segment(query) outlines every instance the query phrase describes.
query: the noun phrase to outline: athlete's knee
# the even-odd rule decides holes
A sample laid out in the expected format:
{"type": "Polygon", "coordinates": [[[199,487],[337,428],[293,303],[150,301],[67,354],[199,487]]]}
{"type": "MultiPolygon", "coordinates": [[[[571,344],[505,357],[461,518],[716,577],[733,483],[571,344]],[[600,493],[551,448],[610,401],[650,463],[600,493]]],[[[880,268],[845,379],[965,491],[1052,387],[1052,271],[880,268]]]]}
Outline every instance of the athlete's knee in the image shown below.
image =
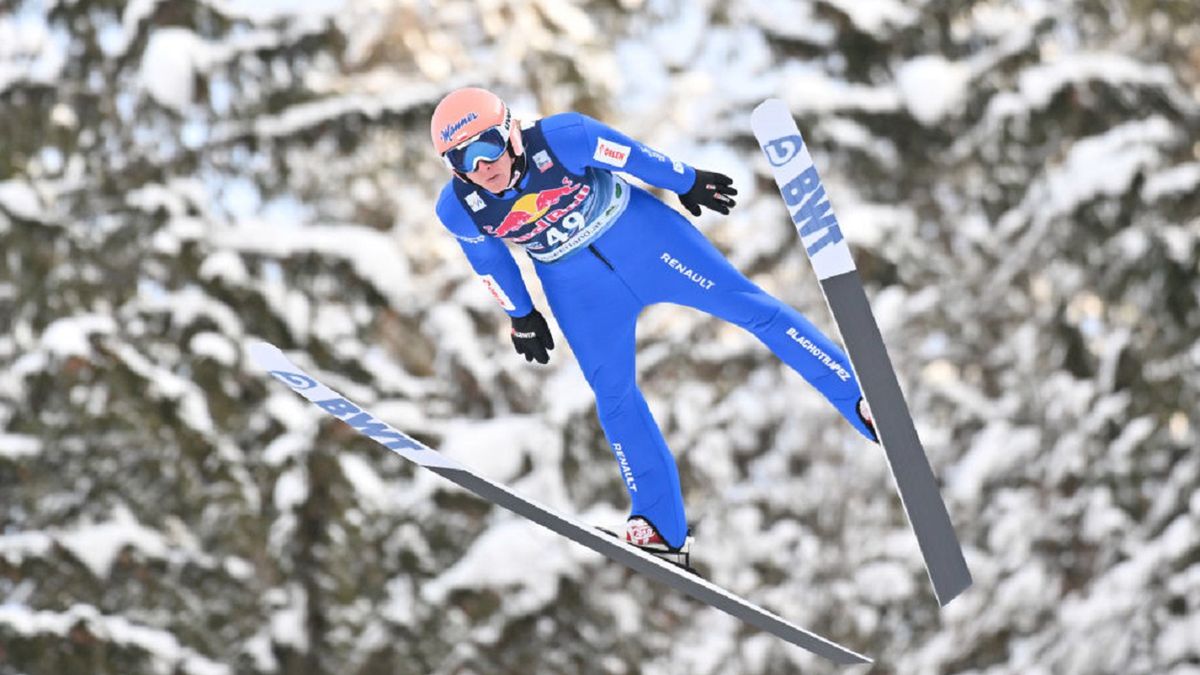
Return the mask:
{"type": "Polygon", "coordinates": [[[782,303],[760,289],[738,294],[738,301],[741,306],[741,311],[737,313],[736,324],[755,335],[762,335],[775,324],[784,310],[782,303]]]}
{"type": "Polygon", "coordinates": [[[640,394],[633,376],[626,377],[599,374],[589,379],[596,399],[598,412],[603,416],[615,414],[621,411],[636,396],[640,394]]]}

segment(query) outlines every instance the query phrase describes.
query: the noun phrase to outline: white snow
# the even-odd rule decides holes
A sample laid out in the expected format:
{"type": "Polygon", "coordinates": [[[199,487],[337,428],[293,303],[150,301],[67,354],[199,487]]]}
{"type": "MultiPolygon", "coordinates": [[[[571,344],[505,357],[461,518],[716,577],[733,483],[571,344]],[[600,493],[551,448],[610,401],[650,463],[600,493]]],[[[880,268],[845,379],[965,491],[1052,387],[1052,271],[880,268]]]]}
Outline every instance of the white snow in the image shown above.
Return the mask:
{"type": "Polygon", "coordinates": [[[352,264],[357,274],[373,283],[378,291],[390,300],[393,307],[402,308],[412,303],[413,299],[409,294],[412,283],[408,260],[403,254],[391,236],[360,225],[310,225],[305,227],[287,228],[262,222],[245,221],[235,226],[218,230],[211,235],[213,243],[235,251],[261,254],[281,258],[312,252],[326,257],[344,260],[352,264]]]}
{"type": "Polygon", "coordinates": [[[1076,52],[1064,55],[1056,60],[1028,67],[1022,70],[1018,78],[1017,91],[1000,93],[988,105],[987,116],[993,120],[1026,115],[1030,109],[1043,109],[1055,94],[1066,86],[1096,80],[1118,87],[1128,85],[1144,86],[1148,84],[1167,88],[1173,81],[1170,72],[1164,65],[1148,65],[1123,55],[1106,52],[1076,52]]]}
{"type": "Polygon", "coordinates": [[[204,41],[188,29],[176,27],[159,28],[152,33],[142,56],[140,77],[143,88],[161,105],[181,111],[192,104],[194,96],[195,73],[207,59],[204,53],[205,47],[204,41]]]}
{"type": "Polygon", "coordinates": [[[54,544],[54,538],[50,533],[30,531],[0,535],[0,554],[9,564],[18,565],[27,557],[43,557],[49,552],[54,544]]]}
{"type": "Polygon", "coordinates": [[[305,626],[307,614],[306,605],[307,593],[299,584],[290,584],[284,589],[279,588],[273,589],[266,595],[267,602],[276,608],[272,613],[270,619],[270,637],[278,644],[290,646],[301,652],[307,651],[308,638],[305,626]]]}
{"type": "Polygon", "coordinates": [[[880,605],[892,602],[898,602],[914,594],[917,589],[910,572],[906,566],[895,561],[875,561],[860,568],[854,572],[855,585],[864,598],[873,604],[880,605]]]}
{"type": "Polygon", "coordinates": [[[414,607],[418,601],[413,590],[414,580],[408,576],[401,576],[389,580],[386,586],[387,592],[387,597],[380,609],[381,615],[389,621],[403,625],[411,625],[415,618],[414,607]]]}
{"type": "Polygon", "coordinates": [[[84,525],[58,533],[55,537],[58,543],[68,550],[89,568],[97,578],[103,579],[107,577],[118,554],[127,547],[135,549],[143,555],[154,558],[164,558],[169,550],[161,533],[141,525],[125,506],[120,506],[113,511],[111,520],[90,525],[84,525]]]}
{"type": "Polygon", "coordinates": [[[728,10],[732,13],[736,11],[744,13],[749,21],[761,27],[764,31],[791,39],[829,48],[836,40],[838,31],[829,21],[818,16],[815,11],[816,7],[815,3],[805,0],[764,0],[753,3],[729,3],[728,10]],[[780,20],[780,17],[788,17],[788,20],[780,20]]]}
{"type": "Polygon", "coordinates": [[[1200,188],[1200,162],[1191,162],[1153,173],[1147,179],[1142,189],[1142,196],[1146,201],[1153,202],[1169,195],[1178,195],[1182,196],[1194,193],[1200,188]]]}
{"type": "Polygon", "coordinates": [[[832,76],[819,67],[808,64],[790,63],[783,68],[783,78],[779,85],[780,90],[793,115],[853,111],[868,113],[883,113],[897,111],[903,103],[898,92],[894,87],[875,87],[852,83],[832,76]]]}
{"type": "MultiPolygon", "coordinates": [[[[17,180],[0,181],[0,209],[6,210],[17,217],[29,220],[38,220],[42,212],[39,198],[32,185],[26,182],[17,180]]],[[[0,92],[4,88],[0,86],[0,92]]]]}
{"type": "Polygon", "coordinates": [[[50,323],[41,336],[41,346],[48,353],[58,357],[80,356],[89,357],[92,352],[89,337],[96,334],[108,335],[116,331],[116,324],[111,316],[100,314],[87,314],[58,319],[50,323]]]}
{"type": "Polygon", "coordinates": [[[288,19],[322,19],[335,15],[346,7],[346,0],[306,0],[302,4],[289,0],[205,0],[203,1],[229,17],[247,19],[257,23],[268,23],[288,19]]]}
{"type": "Polygon", "coordinates": [[[226,250],[220,250],[214,252],[205,258],[198,271],[199,277],[206,281],[220,280],[228,284],[236,286],[248,284],[250,277],[241,256],[234,251],[226,250]]]}
{"type": "MultiPolygon", "coordinates": [[[[961,107],[967,94],[970,72],[966,65],[949,61],[939,55],[923,55],[901,64],[896,70],[896,81],[901,98],[915,118],[926,126],[935,125],[945,117],[954,113],[961,107]]],[[[855,2],[855,6],[869,6],[875,3],[855,2]]]]}
{"type": "Polygon", "coordinates": [[[185,646],[170,632],[134,623],[121,616],[101,614],[94,606],[78,604],[65,612],[41,611],[18,605],[0,605],[0,624],[11,631],[27,636],[54,636],[66,639],[70,630],[81,622],[99,640],[139,649],[150,654],[162,672],[177,671],[197,675],[225,675],[233,672],[229,667],[206,657],[185,646]]]}
{"type": "Polygon", "coordinates": [[[871,0],[866,2],[859,0],[820,0],[824,3],[834,7],[846,14],[860,31],[873,35],[887,34],[889,28],[904,28],[915,22],[919,17],[919,13],[899,0],[871,0]]]}
{"type": "Polygon", "coordinates": [[[37,455],[42,451],[42,444],[40,440],[32,436],[21,434],[4,433],[0,430],[0,457],[16,460],[37,455]]]}
{"type": "Polygon", "coordinates": [[[208,436],[213,432],[214,426],[207,404],[207,396],[201,387],[194,382],[150,361],[141,353],[128,344],[119,344],[112,348],[113,354],[135,373],[143,377],[147,384],[144,394],[148,396],[168,400],[176,403],[181,420],[197,432],[208,436]]]}
{"type": "Polygon", "coordinates": [[[462,558],[436,578],[421,585],[420,593],[427,602],[442,604],[450,593],[458,589],[494,588],[505,594],[504,612],[513,616],[535,611],[553,601],[557,594],[559,577],[578,577],[585,569],[581,562],[588,558],[588,550],[526,519],[503,517],[480,536],[462,558]]]}
{"type": "Polygon", "coordinates": [[[998,479],[1036,454],[1040,448],[1040,433],[1035,429],[1010,426],[1005,420],[996,420],[983,429],[975,438],[970,447],[959,461],[946,471],[946,496],[965,502],[977,500],[984,496],[983,488],[988,480],[998,479]]]}
{"type": "Polygon", "coordinates": [[[281,512],[287,512],[304,502],[308,496],[308,480],[307,473],[303,466],[293,466],[282,473],[276,480],[273,496],[275,508],[281,512]]]}
{"type": "Polygon", "coordinates": [[[343,473],[363,502],[368,506],[378,509],[387,509],[393,502],[392,491],[371,465],[362,457],[345,451],[337,456],[343,473]]]}
{"type": "MultiPolygon", "coordinates": [[[[263,450],[262,457],[264,462],[270,465],[280,466],[291,458],[300,456],[306,448],[311,447],[312,439],[308,434],[286,433],[278,436],[269,443],[263,450]]],[[[277,400],[279,397],[271,397],[277,400]]]]}
{"type": "Polygon", "coordinates": [[[194,335],[190,341],[189,348],[193,354],[210,358],[223,366],[232,367],[237,363],[238,351],[231,339],[221,333],[207,332],[201,332],[194,335]]]}
{"type": "Polygon", "coordinates": [[[1098,195],[1117,195],[1126,190],[1138,170],[1154,164],[1160,156],[1155,146],[1167,142],[1178,132],[1162,117],[1150,117],[1144,120],[1127,122],[1094,136],[1083,139],[1071,147],[1065,165],[1048,176],[1047,192],[1054,206],[1053,213],[1068,213],[1081,203],[1098,195]]]}
{"type": "Polygon", "coordinates": [[[535,418],[525,417],[498,417],[484,421],[456,420],[448,421],[443,429],[444,437],[438,449],[444,454],[462,462],[484,476],[501,483],[510,484],[517,476],[523,462],[528,454],[536,461],[538,457],[536,444],[548,433],[545,425],[535,418]]]}
{"type": "MultiPolygon", "coordinates": [[[[351,94],[324,98],[318,101],[295,104],[276,116],[262,116],[255,121],[254,132],[265,137],[290,135],[338,117],[352,113],[361,114],[369,118],[377,118],[385,112],[404,112],[416,106],[436,101],[443,91],[421,81],[413,81],[405,83],[398,83],[392,91],[373,95],[351,94]]],[[[214,136],[234,133],[236,129],[228,127],[219,130],[214,136]]]]}
{"type": "Polygon", "coordinates": [[[53,28],[34,12],[7,12],[0,15],[0,93],[4,92],[16,82],[24,80],[49,84],[58,79],[67,61],[70,38],[62,28],[53,28]]]}

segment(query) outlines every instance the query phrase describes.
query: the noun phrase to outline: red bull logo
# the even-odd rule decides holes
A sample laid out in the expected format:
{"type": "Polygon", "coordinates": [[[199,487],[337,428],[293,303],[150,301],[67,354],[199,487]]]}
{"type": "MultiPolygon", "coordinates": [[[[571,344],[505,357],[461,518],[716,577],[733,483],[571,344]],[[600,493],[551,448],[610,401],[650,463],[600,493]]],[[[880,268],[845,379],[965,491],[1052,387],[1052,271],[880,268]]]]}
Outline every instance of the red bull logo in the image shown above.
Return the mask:
{"type": "Polygon", "coordinates": [[[564,197],[580,190],[581,185],[572,181],[569,177],[563,177],[563,186],[524,195],[517,199],[501,223],[494,227],[485,228],[494,236],[503,237],[542,217],[564,197]]]}

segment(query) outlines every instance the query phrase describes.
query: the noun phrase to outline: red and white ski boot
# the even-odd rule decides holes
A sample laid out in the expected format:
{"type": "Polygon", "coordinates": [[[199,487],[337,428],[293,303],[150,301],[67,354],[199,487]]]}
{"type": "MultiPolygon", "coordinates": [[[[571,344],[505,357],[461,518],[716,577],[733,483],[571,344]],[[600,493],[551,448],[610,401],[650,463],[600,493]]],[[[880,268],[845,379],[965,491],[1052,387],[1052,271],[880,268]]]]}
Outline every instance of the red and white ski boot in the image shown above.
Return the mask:
{"type": "Polygon", "coordinates": [[[865,397],[860,397],[856,407],[856,410],[861,420],[875,438],[875,442],[879,443],[878,434],[873,421],[873,416],[865,397]]]}
{"type": "Polygon", "coordinates": [[[680,548],[672,548],[659,533],[657,529],[645,518],[635,516],[629,518],[626,523],[624,538],[626,542],[662,559],[690,571],[696,572],[690,565],[690,553],[694,539],[689,533],[680,548]]]}

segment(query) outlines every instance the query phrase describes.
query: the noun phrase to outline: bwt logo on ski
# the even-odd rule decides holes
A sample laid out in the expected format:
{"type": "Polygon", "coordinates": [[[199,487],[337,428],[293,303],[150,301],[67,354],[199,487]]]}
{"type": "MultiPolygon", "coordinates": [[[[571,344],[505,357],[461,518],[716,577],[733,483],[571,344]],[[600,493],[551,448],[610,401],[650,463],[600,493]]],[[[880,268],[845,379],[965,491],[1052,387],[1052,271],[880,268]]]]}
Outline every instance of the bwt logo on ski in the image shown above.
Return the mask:
{"type": "Polygon", "coordinates": [[[590,194],[590,188],[573,181],[568,177],[564,177],[562,186],[525,195],[517,199],[501,223],[496,226],[484,226],[490,235],[504,237],[536,220],[541,219],[534,231],[523,236],[519,241],[528,239],[543,231],[572,211],[590,194]],[[566,207],[551,210],[562,198],[578,191],[576,198],[566,207]]]}
{"type": "Polygon", "coordinates": [[[796,225],[811,257],[827,246],[842,241],[843,237],[835,215],[815,167],[811,166],[780,189],[785,201],[789,207],[800,207],[791,213],[792,220],[796,225]],[[818,239],[810,244],[811,238],[819,235],[818,239]]]}
{"type": "Polygon", "coordinates": [[[447,142],[451,141],[456,133],[469,123],[477,119],[477,114],[472,112],[465,117],[449,125],[440,132],[442,142],[447,142]]]}
{"type": "Polygon", "coordinates": [[[287,385],[294,390],[299,391],[313,388],[317,386],[317,382],[302,374],[285,371],[272,370],[268,373],[287,385]]]}
{"type": "Polygon", "coordinates": [[[312,401],[318,406],[337,417],[360,433],[378,441],[386,447],[395,450],[403,449],[418,450],[427,449],[406,435],[379,421],[344,398],[335,398],[321,401],[312,401]]]}
{"type": "MultiPolygon", "coordinates": [[[[377,420],[344,398],[335,398],[312,402],[336,417],[337,417],[360,433],[377,440],[387,448],[395,450],[403,449],[422,450],[427,449],[406,435],[377,420]]],[[[276,370],[269,373],[296,391],[312,389],[318,386],[317,382],[303,374],[276,370]]]]}
{"type": "Polygon", "coordinates": [[[767,156],[770,163],[775,167],[781,167],[791,161],[800,151],[805,146],[802,137],[798,135],[792,135],[773,140],[763,146],[763,150],[767,156]]]}

